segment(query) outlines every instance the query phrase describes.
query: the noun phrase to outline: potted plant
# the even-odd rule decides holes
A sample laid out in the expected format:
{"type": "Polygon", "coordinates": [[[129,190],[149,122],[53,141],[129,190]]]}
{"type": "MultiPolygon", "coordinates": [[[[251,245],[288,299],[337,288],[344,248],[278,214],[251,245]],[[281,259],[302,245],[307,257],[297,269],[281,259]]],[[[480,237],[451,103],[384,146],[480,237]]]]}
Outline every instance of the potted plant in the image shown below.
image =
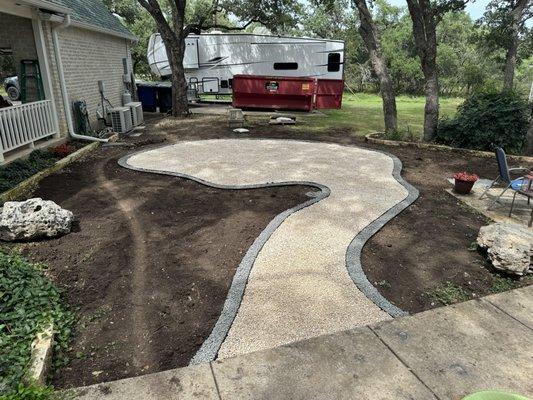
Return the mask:
{"type": "Polygon", "coordinates": [[[476,174],[470,174],[466,172],[458,172],[453,175],[455,181],[454,190],[456,193],[464,195],[469,194],[474,184],[479,178],[476,174]]]}

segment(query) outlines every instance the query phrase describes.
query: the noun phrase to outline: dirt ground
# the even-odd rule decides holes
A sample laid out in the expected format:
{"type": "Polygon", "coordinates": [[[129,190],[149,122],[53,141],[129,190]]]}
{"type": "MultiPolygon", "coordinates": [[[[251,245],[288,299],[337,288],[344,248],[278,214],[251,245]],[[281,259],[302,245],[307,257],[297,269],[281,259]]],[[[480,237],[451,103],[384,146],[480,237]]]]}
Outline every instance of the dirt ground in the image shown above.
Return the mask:
{"type": "Polygon", "coordinates": [[[34,196],[52,200],[75,213],[77,222],[74,232],[58,239],[21,245],[22,253],[30,259],[48,264],[50,277],[66,289],[67,299],[78,312],[80,318],[68,366],[56,371],[52,383],[59,388],[74,387],[161,371],[186,365],[210,333],[219,315],[236,268],[250,245],[275,215],[308,199],[309,187],[296,186],[251,190],[216,190],[179,178],[131,171],[118,166],[117,159],[133,149],[104,148],[82,161],[42,181],[34,196]]]}
{"type": "MultiPolygon", "coordinates": [[[[477,173],[480,177],[493,179],[497,174],[496,159],[473,156],[467,153],[381,145],[368,143],[363,138],[348,130],[331,127],[326,131],[295,131],[288,127],[268,125],[266,116],[262,118],[254,117],[249,125],[250,134],[234,134],[230,129],[222,127],[216,130],[201,128],[201,133],[186,129],[178,134],[181,140],[192,139],[230,137],[280,138],[331,142],[355,145],[387,152],[396,155],[403,163],[402,176],[419,189],[420,197],[414,204],[390,222],[365,245],[362,255],[362,265],[369,279],[388,300],[403,309],[412,313],[444,305],[445,303],[461,301],[533,283],[532,277],[519,279],[502,276],[490,268],[484,256],[472,248],[480,227],[489,223],[484,216],[476,213],[445,191],[448,186],[447,178],[460,171],[477,173]]],[[[174,135],[176,122],[170,119],[158,123],[158,131],[174,135]]],[[[202,123],[212,125],[217,118],[204,118],[202,123]]]]}
{"type": "Polygon", "coordinates": [[[181,140],[234,137],[281,138],[328,141],[374,148],[396,154],[404,164],[403,176],[420,190],[421,197],[403,213],[390,222],[368,242],[363,251],[363,266],[370,280],[375,283],[385,297],[403,309],[415,312],[443,305],[431,295],[446,285],[459,289],[463,295],[451,300],[462,300],[525,284],[531,281],[504,280],[487,267],[483,255],[469,249],[485,219],[473,213],[444,191],[447,177],[458,171],[468,170],[490,178],[496,173],[496,163],[489,159],[439,151],[371,145],[348,131],[331,129],[326,132],[297,133],[286,127],[266,125],[267,117],[254,119],[248,135],[235,134],[227,127],[223,118],[202,116],[184,120],[152,120],[141,138],[125,140],[133,147],[102,148],[84,160],[44,180],[33,195],[53,200],[75,213],[78,222],[73,233],[58,239],[22,245],[22,253],[33,260],[45,262],[50,266],[50,276],[66,289],[68,301],[79,310],[80,320],[70,355],[71,363],[55,373],[53,383],[59,387],[79,386],[150,373],[186,365],[208,335],[217,319],[236,268],[251,243],[276,214],[306,200],[310,188],[301,186],[236,191],[212,189],[184,179],[131,171],[119,167],[116,162],[120,156],[157,143],[181,140]]]}

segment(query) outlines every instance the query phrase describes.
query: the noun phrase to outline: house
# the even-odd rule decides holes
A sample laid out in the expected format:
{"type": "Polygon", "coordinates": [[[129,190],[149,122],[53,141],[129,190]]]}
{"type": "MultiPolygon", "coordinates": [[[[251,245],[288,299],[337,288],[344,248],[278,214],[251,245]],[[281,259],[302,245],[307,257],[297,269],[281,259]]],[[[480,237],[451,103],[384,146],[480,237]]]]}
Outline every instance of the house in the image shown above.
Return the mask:
{"type": "Polygon", "coordinates": [[[96,126],[98,111],[102,116],[102,98],[99,88],[99,80],[104,83],[106,103],[115,107],[122,106],[122,95],[127,88],[133,89],[131,82],[132,73],[131,48],[137,40],[104,5],[101,0],[0,0],[0,55],[10,55],[21,84],[21,70],[26,70],[27,89],[22,103],[0,109],[0,163],[16,158],[34,148],[63,140],[69,135],[76,137],[78,133],[76,119],[73,112],[73,102],[81,100],[86,102],[88,115],[92,126],[96,126]],[[36,69],[36,59],[42,84],[38,85],[38,80],[30,76],[36,69]]]}

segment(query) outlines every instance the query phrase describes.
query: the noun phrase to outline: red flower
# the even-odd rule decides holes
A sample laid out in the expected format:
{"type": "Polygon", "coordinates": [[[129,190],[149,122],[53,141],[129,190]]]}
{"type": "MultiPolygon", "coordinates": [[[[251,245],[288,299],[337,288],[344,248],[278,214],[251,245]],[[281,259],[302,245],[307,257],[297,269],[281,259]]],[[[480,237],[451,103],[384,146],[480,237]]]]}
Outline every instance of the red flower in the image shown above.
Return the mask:
{"type": "Polygon", "coordinates": [[[473,182],[477,181],[480,178],[475,174],[470,174],[466,172],[459,172],[454,174],[454,179],[462,181],[473,182]]]}
{"type": "Polygon", "coordinates": [[[59,157],[64,157],[76,151],[75,147],[71,146],[67,144],[62,144],[52,148],[50,151],[55,155],[59,157]]]}

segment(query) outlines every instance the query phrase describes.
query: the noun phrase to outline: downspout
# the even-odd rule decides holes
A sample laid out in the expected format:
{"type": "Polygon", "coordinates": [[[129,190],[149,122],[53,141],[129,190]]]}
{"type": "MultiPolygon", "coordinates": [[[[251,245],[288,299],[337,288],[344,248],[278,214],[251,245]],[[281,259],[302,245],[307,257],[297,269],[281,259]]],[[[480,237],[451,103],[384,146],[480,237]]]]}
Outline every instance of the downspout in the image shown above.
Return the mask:
{"type": "Polygon", "coordinates": [[[59,41],[57,31],[69,27],[71,23],[71,19],[69,14],[65,14],[63,21],[51,29],[56,61],[60,84],[62,98],[68,130],[71,137],[75,139],[84,140],[103,142],[107,142],[109,140],[91,136],[81,135],[74,132],[74,129],[70,104],[68,97],[64,72],[60,51],[59,41]]]}

